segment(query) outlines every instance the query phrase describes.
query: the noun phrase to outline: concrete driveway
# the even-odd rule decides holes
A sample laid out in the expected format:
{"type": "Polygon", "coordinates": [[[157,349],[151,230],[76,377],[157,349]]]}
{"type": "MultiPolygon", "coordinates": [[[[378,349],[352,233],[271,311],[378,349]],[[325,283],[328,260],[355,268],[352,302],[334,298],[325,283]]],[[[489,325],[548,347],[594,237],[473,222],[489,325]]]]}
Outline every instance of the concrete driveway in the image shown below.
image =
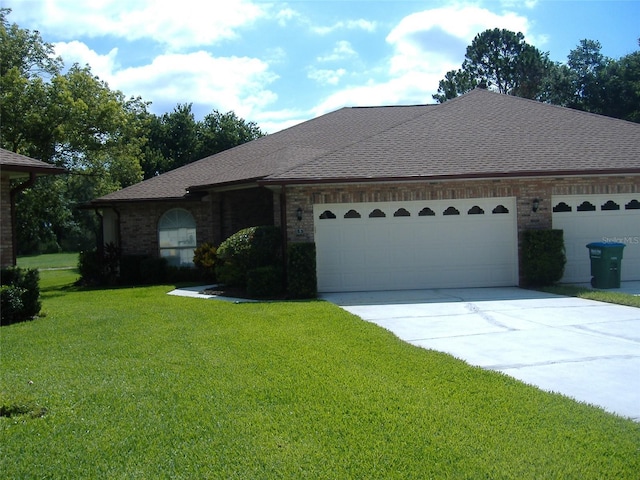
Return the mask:
{"type": "MultiPolygon", "coordinates": [[[[345,293],[322,294],[323,298],[366,320],[389,330],[403,340],[418,346],[448,353],[473,365],[499,371],[548,391],[558,392],[580,401],[599,406],[610,412],[640,421],[640,309],[542,293],[513,287],[509,288],[487,288],[345,293]]],[[[640,281],[624,285],[627,291],[640,293],[640,281]]]]}

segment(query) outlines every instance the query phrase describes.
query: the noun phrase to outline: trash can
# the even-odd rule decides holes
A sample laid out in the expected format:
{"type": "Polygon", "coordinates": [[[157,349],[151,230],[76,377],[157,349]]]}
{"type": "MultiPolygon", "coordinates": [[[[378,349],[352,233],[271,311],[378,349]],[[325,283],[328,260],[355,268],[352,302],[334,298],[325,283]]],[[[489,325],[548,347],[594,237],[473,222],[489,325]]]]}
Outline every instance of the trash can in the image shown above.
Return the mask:
{"type": "Polygon", "coordinates": [[[589,250],[591,265],[591,285],[595,288],[607,289],[620,287],[621,269],[621,262],[623,255],[623,250],[626,245],[622,243],[606,242],[595,242],[585,245],[589,250]]]}

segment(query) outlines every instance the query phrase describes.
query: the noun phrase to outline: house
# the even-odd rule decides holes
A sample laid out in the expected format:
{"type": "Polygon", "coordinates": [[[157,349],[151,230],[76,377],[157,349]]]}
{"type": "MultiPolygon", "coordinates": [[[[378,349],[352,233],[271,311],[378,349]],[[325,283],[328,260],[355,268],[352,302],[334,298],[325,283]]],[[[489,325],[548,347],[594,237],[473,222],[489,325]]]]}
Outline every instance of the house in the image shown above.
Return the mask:
{"type": "Polygon", "coordinates": [[[266,224],[280,225],[288,242],[316,242],[318,291],[338,291],[519,285],[519,246],[522,233],[527,229],[563,228],[568,259],[563,282],[587,282],[591,279],[587,242],[613,240],[626,243],[622,265],[622,280],[640,280],[640,125],[478,89],[439,105],[344,108],[212,156],[92,201],[103,220],[105,241],[117,242],[125,254],[162,255],[175,264],[190,264],[194,246],[206,241],[216,244],[243,227],[266,224]]]}
{"type": "Polygon", "coordinates": [[[15,210],[15,198],[18,193],[34,184],[38,176],[44,175],[65,173],[65,169],[0,148],[0,175],[1,179],[0,188],[0,267],[12,266],[16,264],[15,210]]]}

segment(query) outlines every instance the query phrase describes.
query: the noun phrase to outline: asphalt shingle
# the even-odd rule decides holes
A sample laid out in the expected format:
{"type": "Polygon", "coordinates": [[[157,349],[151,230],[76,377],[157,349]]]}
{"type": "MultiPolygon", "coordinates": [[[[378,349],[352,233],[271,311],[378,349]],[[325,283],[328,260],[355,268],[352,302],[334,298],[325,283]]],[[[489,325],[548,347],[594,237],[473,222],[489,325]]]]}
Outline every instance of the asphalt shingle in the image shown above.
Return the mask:
{"type": "Polygon", "coordinates": [[[640,125],[629,122],[477,89],[467,94],[439,105],[344,108],[209,157],[98,199],[94,203],[184,197],[187,191],[259,180],[264,183],[290,183],[453,178],[473,178],[509,176],[608,173],[640,173],[640,125]]]}

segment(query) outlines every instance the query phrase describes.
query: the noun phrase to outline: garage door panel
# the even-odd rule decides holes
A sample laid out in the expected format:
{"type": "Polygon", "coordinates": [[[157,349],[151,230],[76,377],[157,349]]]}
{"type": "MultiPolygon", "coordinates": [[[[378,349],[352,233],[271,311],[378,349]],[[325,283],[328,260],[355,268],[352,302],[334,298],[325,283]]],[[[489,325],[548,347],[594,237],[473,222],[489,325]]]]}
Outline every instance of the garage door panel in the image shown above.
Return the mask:
{"type": "Polygon", "coordinates": [[[632,201],[640,199],[640,194],[607,194],[601,195],[567,196],[553,196],[552,203],[555,208],[562,203],[570,207],[571,211],[553,211],[553,227],[564,231],[565,245],[567,260],[563,282],[585,283],[590,281],[590,261],[586,245],[591,242],[604,241],[612,241],[624,243],[621,277],[622,281],[640,280],[640,210],[626,207],[633,205],[632,201]],[[586,202],[595,206],[596,210],[592,211],[579,211],[578,208],[586,202]],[[619,205],[620,210],[603,210],[603,206],[614,206],[619,205]]]}
{"type": "Polygon", "coordinates": [[[316,205],[314,209],[319,291],[343,291],[448,287],[513,285],[517,283],[517,258],[515,212],[515,200],[510,198],[446,201],[316,205]],[[495,215],[490,211],[501,203],[512,213],[495,215]],[[318,218],[326,210],[330,210],[337,218],[328,220],[318,218]],[[362,218],[354,219],[344,218],[350,210],[359,212],[362,218]],[[450,207],[457,209],[461,215],[442,215],[450,207]],[[369,212],[385,212],[385,217],[369,218],[369,212]],[[486,213],[478,215],[468,215],[468,211],[481,209],[486,213]],[[420,216],[420,212],[434,212],[434,215],[420,216]],[[394,217],[394,212],[399,212],[404,216],[394,217]]]}

